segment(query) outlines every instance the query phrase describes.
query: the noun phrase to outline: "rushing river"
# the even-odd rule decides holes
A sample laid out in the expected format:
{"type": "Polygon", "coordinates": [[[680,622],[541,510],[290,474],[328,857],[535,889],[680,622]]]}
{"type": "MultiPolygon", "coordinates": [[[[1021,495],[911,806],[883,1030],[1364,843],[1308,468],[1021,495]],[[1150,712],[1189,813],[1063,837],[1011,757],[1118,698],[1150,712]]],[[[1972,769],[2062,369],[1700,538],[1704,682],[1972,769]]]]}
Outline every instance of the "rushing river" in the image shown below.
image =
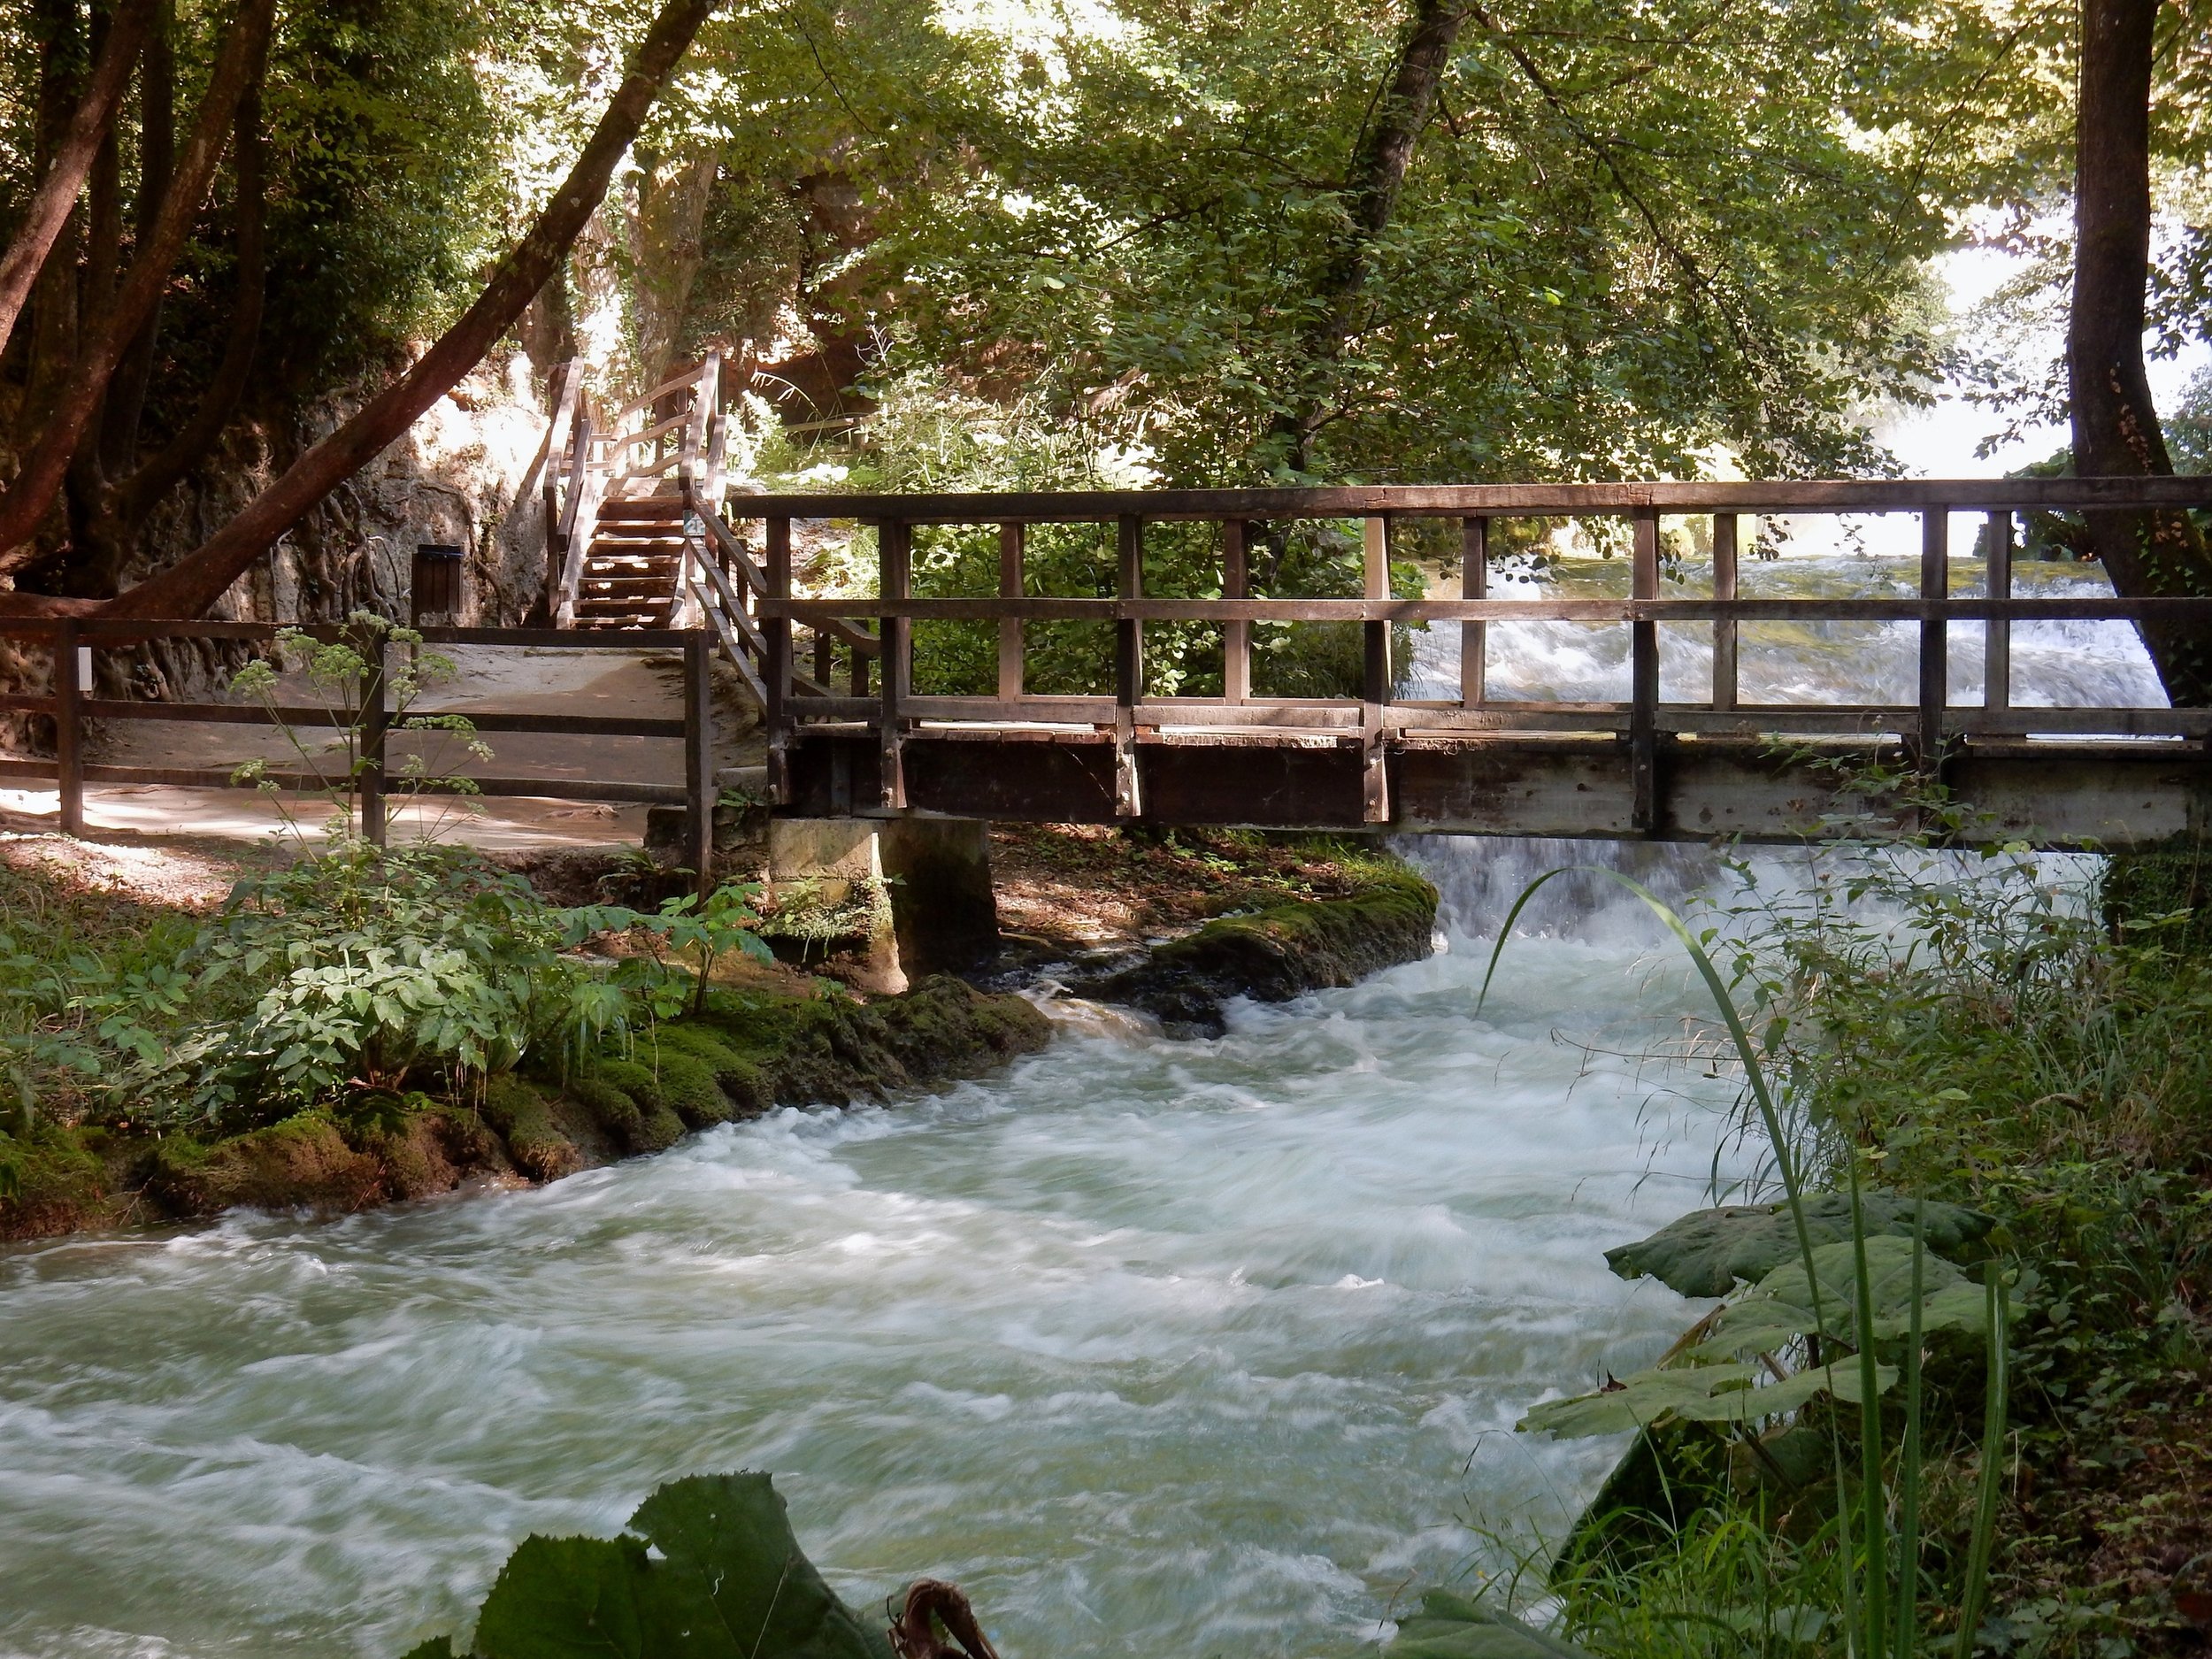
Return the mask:
{"type": "MultiPolygon", "coordinates": [[[[511,1546],[529,1531],[612,1532],[657,1482],[692,1471],[773,1470],[805,1545],[856,1602],[929,1573],[966,1585],[1009,1659],[1351,1655],[1372,1644],[1407,1587],[1483,1567],[1564,1525],[1617,1448],[1532,1442],[1509,1431],[1528,1402],[1647,1363],[1694,1312],[1663,1287],[1614,1279],[1600,1254],[1701,1202],[1730,1087],[1640,1059],[1696,1003],[1632,908],[1556,886],[1476,1018],[1481,945],[1520,881],[1574,850],[1437,842],[1421,853],[1445,887],[1454,948],[1353,989],[1236,1014],[1224,1041],[1175,1044],[1096,1014],[1070,1020],[1050,1049],[987,1081],[883,1110],[784,1113],[534,1191],[464,1198],[332,1221],[242,1215],[191,1231],[77,1239],[0,1251],[0,1653],[28,1655],[396,1655],[425,1635],[459,1628],[511,1546]]],[[[1824,684],[1842,696],[1909,669],[1887,632],[1753,640],[1746,630],[1746,693],[1824,684]]],[[[1617,637],[1529,624],[1493,640],[1501,695],[1613,695],[1617,637]]],[[[2024,681],[2044,650],[2063,701],[2126,701],[2140,693],[2140,648],[2108,633],[2020,643],[2024,681]]],[[[1747,572],[1747,581],[1862,582],[1842,557],[1747,572]]],[[[1711,872],[1696,856],[1649,853],[1640,865],[1682,891],[1711,872]]],[[[1678,641],[1668,671],[1695,678],[1699,655],[1678,641]]],[[[1447,640],[1423,672],[1454,680],[1447,640]]]]}

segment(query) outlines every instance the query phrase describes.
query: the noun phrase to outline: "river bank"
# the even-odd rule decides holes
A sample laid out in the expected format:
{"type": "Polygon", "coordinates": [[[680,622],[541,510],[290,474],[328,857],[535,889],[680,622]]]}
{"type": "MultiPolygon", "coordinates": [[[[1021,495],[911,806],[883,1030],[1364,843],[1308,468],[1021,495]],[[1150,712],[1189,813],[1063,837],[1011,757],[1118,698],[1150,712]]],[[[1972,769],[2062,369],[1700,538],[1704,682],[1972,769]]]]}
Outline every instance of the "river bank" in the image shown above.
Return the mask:
{"type": "MultiPolygon", "coordinates": [[[[18,1068],[26,1099],[0,1145],[0,1240],[209,1217],[236,1206],[346,1212],[451,1192],[540,1183],[672,1145],[686,1134],[787,1106],[841,1105],[941,1087],[1042,1048],[1050,1028],[1028,992],[1064,988],[1179,1015],[1181,1033],[1220,1034],[1222,1000],[1242,994],[1278,1001],[1427,953],[1435,894],[1390,857],[1351,845],[1216,834],[1184,839],[1025,829],[1001,833],[1002,903],[1023,924],[985,988],[937,975],[894,997],[856,998],[833,979],[726,951],[714,965],[715,983],[697,1007],[578,1056],[541,1058],[472,1087],[426,1095],[357,1089],[271,1122],[148,1126],[91,1104],[97,1089],[50,1066],[38,1080],[50,1098],[35,1106],[29,1070],[18,1068]]],[[[111,848],[27,836],[0,853],[7,947],[18,1003],[36,1002],[16,1041],[26,1059],[37,1054],[39,1020],[66,1023],[96,987],[177,949],[180,933],[216,911],[233,882],[272,860],[216,847],[142,842],[111,848]],[[55,982],[73,973],[85,988],[71,995],[55,982]]],[[[549,899],[585,905],[662,879],[635,861],[571,852],[508,859],[549,899]]]]}

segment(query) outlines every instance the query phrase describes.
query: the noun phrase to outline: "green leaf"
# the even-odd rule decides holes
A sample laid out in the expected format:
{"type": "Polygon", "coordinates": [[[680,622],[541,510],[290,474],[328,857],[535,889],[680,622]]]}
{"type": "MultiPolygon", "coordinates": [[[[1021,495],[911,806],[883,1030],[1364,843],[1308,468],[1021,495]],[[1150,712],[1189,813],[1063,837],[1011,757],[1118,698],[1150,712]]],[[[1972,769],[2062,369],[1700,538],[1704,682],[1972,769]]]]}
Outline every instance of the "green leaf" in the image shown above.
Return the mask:
{"type": "MultiPolygon", "coordinates": [[[[1786,1203],[1751,1206],[1724,1206],[1686,1215],[1645,1240],[1606,1252],[1608,1264],[1620,1278],[1655,1277],[1684,1296],[1725,1296],[1739,1280],[1755,1283],[1799,1254],[1795,1227],[1786,1203]]],[[[1955,1205],[1929,1202],[1925,1207],[1923,1237],[1930,1252],[1957,1256],[1968,1254],[1995,1225],[1992,1217],[1955,1205]]],[[[1851,1238],[1850,1199],[1847,1194],[1815,1193],[1803,1198],[1808,1232],[1815,1247],[1851,1238]]],[[[1915,1201],[1897,1194],[1870,1194],[1861,1202],[1868,1236],[1911,1237],[1915,1201]]]]}
{"type": "Polygon", "coordinates": [[[637,1539],[550,1538],[534,1535],[524,1541],[503,1568],[480,1612],[474,1647],[482,1659],[661,1659],[658,1651],[647,1644],[641,1601],[650,1567],[644,1547],[637,1539]]]}
{"type": "Polygon", "coordinates": [[[892,1659],[887,1636],[860,1620],[835,1596],[801,1550],[789,1525],[784,1502],[764,1472],[687,1478],[663,1486],[642,1503],[629,1524],[663,1553],[665,1563],[656,1563],[650,1652],[660,1659],[892,1659]]]}
{"type": "Polygon", "coordinates": [[[1383,1649],[1387,1659],[1588,1659],[1584,1650],[1465,1597],[1440,1589],[1425,1593],[1419,1613],[1400,1622],[1395,1638],[1383,1649]]]}
{"type": "MultiPolygon", "coordinates": [[[[1851,1404],[1861,1399],[1857,1368],[1840,1363],[1801,1371],[1782,1380],[1759,1384],[1765,1368],[1751,1364],[1704,1364],[1638,1372],[1597,1393],[1534,1406],[1516,1426],[1520,1432],[1548,1432],[1560,1438],[1582,1438],[1626,1432],[1669,1419],[1720,1423],[1743,1427],[1759,1419],[1797,1409],[1824,1392],[1851,1404]]],[[[1886,1392],[1897,1379],[1894,1367],[1878,1367],[1877,1392],[1886,1392]]]]}
{"type": "MultiPolygon", "coordinates": [[[[1813,1253],[1825,1324],[1815,1318],[1810,1286],[1802,1263],[1791,1262],[1770,1272],[1753,1291],[1719,1313],[1706,1340],[1694,1352],[1701,1355],[1773,1351],[1795,1339],[1819,1332],[1833,1340],[1856,1342],[1857,1268],[1854,1246],[1847,1240],[1817,1246],[1813,1253]]],[[[1875,1339],[1886,1341],[1909,1333],[1914,1248],[1909,1239],[1881,1235],[1864,1241],[1875,1339]]],[[[1985,1327],[1985,1291],[1938,1256],[1922,1255],[1922,1331],[1949,1329],[1979,1334],[1985,1327]]]]}

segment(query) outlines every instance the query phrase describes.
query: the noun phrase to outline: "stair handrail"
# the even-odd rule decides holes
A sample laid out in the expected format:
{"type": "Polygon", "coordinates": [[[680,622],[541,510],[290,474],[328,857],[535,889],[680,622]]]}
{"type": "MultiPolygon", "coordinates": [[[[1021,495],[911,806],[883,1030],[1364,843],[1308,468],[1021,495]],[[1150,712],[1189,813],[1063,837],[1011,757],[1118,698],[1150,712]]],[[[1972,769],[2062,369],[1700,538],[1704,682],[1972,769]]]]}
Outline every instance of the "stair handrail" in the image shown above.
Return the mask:
{"type": "Polygon", "coordinates": [[[587,412],[579,419],[576,444],[579,459],[576,482],[572,489],[563,524],[565,556],[553,618],[555,627],[572,628],[585,566],[599,509],[610,480],[611,465],[594,455],[605,442],[587,412]]]}

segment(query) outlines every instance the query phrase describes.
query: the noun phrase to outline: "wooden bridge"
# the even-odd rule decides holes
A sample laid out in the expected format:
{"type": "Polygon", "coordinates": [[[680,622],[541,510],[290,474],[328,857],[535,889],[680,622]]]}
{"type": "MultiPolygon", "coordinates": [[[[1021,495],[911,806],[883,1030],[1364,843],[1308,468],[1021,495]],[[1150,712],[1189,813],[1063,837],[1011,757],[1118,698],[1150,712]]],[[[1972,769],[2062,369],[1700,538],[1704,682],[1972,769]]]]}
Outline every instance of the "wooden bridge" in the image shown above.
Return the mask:
{"type": "Polygon", "coordinates": [[[2009,643],[2018,623],[2095,619],[2212,628],[2212,598],[2022,597],[2011,584],[2020,522],[2028,513],[2201,509],[2212,504],[2212,479],[1648,483],[1012,494],[726,496],[712,357],[595,426],[565,403],[555,439],[570,468],[548,493],[554,614],[561,626],[706,627],[764,707],[773,802],[796,816],[927,815],[1005,820],[1176,823],[1668,839],[1792,838],[1832,808],[1854,757],[1911,765],[1988,814],[1986,833],[2124,846],[2212,825],[2212,710],[2015,703],[2009,643]],[[1778,516],[1911,515],[1921,549],[1917,598],[1746,598],[1738,590],[1746,520],[1778,516]],[[1908,623],[1918,631],[1917,696],[1909,703],[1747,703],[1737,694],[1744,624],[1908,623]],[[1629,697],[1608,702],[1507,700],[1491,695],[1486,669],[1492,625],[1535,620],[1613,626],[1628,631],[1629,697]],[[1492,544],[1509,520],[1566,518],[1624,526],[1628,594],[1605,599],[1492,595],[1492,544]],[[1357,624],[1365,642],[1357,695],[1289,699],[1254,692],[1254,628],[1281,623],[1357,624]],[[1315,520],[1355,531],[1363,553],[1360,597],[1256,595],[1253,550],[1263,534],[1315,520]],[[914,684],[913,628],[943,621],[995,626],[997,673],[988,695],[951,695],[914,684]],[[1027,630],[1066,622],[1109,625],[1113,641],[1094,695],[1042,695],[1026,684],[1027,630]],[[876,591],[800,594],[794,580],[794,526],[826,522],[873,529],[876,591]],[[1116,549],[1110,591],[1042,593],[1027,547],[1032,530],[1096,526],[1116,549]],[[995,531],[995,592],[917,592],[916,535],[949,526],[995,531]],[[1147,675],[1146,629],[1162,623],[1210,629],[1220,640],[1219,695],[1162,695],[1147,675]],[[1455,595],[1394,596],[1388,572],[1394,531],[1412,520],[1445,520],[1463,572],[1455,595]],[[1148,526],[1209,526],[1217,577],[1204,597],[1147,593],[1148,526]],[[1461,669],[1456,697],[1402,696],[1391,645],[1399,624],[1457,628],[1461,669]],[[1699,702],[1662,698],[1659,641],[1662,627],[1696,627],[1710,637],[1711,692],[1699,702]],[[1709,516],[1712,555],[1709,591],[1662,583],[1662,526],[1709,516]],[[1949,700],[1949,630],[1962,623],[1984,629],[1985,695],[1970,707],[1949,700]],[[1951,595],[1954,524],[1963,514],[1980,548],[1981,595],[1951,595]]]}

